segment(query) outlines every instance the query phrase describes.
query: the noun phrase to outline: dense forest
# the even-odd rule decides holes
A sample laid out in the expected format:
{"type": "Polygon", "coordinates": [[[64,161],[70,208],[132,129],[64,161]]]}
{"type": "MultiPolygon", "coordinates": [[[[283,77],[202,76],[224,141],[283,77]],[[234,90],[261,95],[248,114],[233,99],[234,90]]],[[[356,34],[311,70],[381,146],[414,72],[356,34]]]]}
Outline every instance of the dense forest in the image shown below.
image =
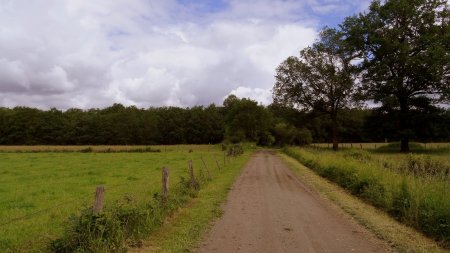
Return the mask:
{"type": "MultiPolygon", "coordinates": [[[[94,145],[98,144],[117,145],[135,145],[178,144],[182,143],[199,144],[218,143],[224,141],[236,142],[243,141],[251,141],[263,145],[306,144],[312,142],[330,142],[331,122],[324,114],[314,111],[306,112],[274,104],[267,106],[260,105],[255,101],[230,95],[221,106],[212,105],[187,108],[170,107],[148,108],[144,109],[133,106],[126,107],[118,103],[103,109],[70,109],[63,111],[53,108],[49,110],[42,110],[26,107],[0,108],[0,145],[94,145]]],[[[394,109],[387,107],[370,109],[345,109],[338,115],[340,142],[361,142],[398,141],[398,119],[394,109]]],[[[429,106],[424,108],[417,108],[410,111],[411,125],[410,132],[413,140],[424,142],[450,141],[450,110],[429,106]]]]}

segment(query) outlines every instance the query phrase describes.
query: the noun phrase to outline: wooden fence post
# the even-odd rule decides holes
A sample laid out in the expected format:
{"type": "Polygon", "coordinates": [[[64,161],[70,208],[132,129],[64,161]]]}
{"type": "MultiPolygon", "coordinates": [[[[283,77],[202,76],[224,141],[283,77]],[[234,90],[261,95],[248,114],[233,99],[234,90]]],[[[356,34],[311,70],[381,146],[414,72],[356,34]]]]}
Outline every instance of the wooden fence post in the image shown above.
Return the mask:
{"type": "Polygon", "coordinates": [[[96,188],[94,201],[93,208],[93,214],[97,214],[101,212],[103,208],[103,204],[104,196],[105,189],[104,186],[97,186],[96,188]]]}
{"type": "Polygon", "coordinates": [[[221,168],[218,161],[216,159],[216,164],[219,171],[221,170],[221,168]]]}
{"type": "Polygon", "coordinates": [[[226,164],[226,150],[224,153],[224,167],[226,164]]]}
{"type": "Polygon", "coordinates": [[[193,167],[192,162],[192,160],[189,160],[188,165],[189,172],[191,184],[191,188],[193,188],[194,190],[195,186],[195,180],[193,167]]]}
{"type": "Polygon", "coordinates": [[[207,171],[208,176],[208,180],[211,180],[212,178],[209,170],[203,158],[202,157],[200,158],[204,166],[206,171],[207,171]]]}
{"type": "Polygon", "coordinates": [[[363,149],[362,144],[360,144],[360,149],[363,149]]]}
{"type": "Polygon", "coordinates": [[[162,174],[162,194],[164,204],[167,201],[169,192],[169,170],[167,167],[163,167],[162,174]]]}

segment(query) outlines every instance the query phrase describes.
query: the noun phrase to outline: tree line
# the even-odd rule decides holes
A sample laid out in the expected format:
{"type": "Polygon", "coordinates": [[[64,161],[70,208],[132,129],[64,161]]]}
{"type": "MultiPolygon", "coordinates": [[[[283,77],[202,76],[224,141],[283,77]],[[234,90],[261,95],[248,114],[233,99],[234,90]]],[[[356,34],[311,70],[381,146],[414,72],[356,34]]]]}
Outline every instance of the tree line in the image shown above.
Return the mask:
{"type": "MultiPolygon", "coordinates": [[[[74,108],[63,111],[54,108],[47,110],[26,107],[0,108],[0,145],[145,145],[168,144],[211,144],[225,141],[230,142],[251,141],[263,145],[307,144],[313,142],[331,142],[333,124],[327,116],[318,111],[305,112],[276,104],[263,106],[250,99],[240,99],[231,94],[221,106],[212,105],[187,108],[172,107],[140,108],[118,104],[102,109],[93,109],[83,110],[74,108]]],[[[394,141],[399,139],[394,113],[387,113],[383,107],[373,109],[353,109],[343,110],[337,117],[340,135],[339,141],[350,142],[367,142],[394,141]]],[[[450,110],[431,107],[425,111],[417,111],[412,129],[414,139],[422,142],[450,141],[450,110]]]]}

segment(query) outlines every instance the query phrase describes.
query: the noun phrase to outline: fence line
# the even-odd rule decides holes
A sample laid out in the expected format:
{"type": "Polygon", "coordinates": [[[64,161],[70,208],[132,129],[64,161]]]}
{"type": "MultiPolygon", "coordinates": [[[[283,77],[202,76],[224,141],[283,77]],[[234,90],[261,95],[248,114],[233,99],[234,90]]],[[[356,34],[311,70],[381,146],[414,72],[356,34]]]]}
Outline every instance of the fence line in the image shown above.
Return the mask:
{"type": "MultiPolygon", "coordinates": [[[[4,227],[8,225],[42,215],[57,208],[65,206],[76,203],[83,199],[87,200],[87,199],[92,197],[92,193],[88,193],[88,194],[81,196],[74,197],[69,200],[56,203],[50,207],[38,210],[22,216],[10,219],[0,223],[0,227],[4,227]]],[[[111,186],[106,185],[106,189],[109,192],[123,186],[128,186],[133,183],[134,184],[137,182],[129,182],[127,183],[111,185],[111,186]]],[[[188,165],[192,168],[192,175],[191,179],[194,185],[195,183],[195,179],[193,173],[194,173],[192,164],[188,165]]],[[[220,171],[222,169],[216,159],[214,159],[220,171]]],[[[205,167],[208,173],[208,177],[211,178],[209,168],[205,167]]],[[[199,162],[202,162],[206,167],[206,164],[202,157],[201,157],[199,162]]],[[[36,185],[42,185],[41,183],[36,185]]],[[[105,189],[102,190],[105,191],[105,189]]],[[[190,174],[190,169],[189,172],[190,174]]]]}

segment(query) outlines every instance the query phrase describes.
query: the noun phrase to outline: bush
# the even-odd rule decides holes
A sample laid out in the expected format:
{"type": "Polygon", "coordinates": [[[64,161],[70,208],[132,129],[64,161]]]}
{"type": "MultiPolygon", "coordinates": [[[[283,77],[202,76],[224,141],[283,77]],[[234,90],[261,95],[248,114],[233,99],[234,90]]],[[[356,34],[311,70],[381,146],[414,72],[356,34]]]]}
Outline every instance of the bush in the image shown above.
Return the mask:
{"type": "Polygon", "coordinates": [[[300,145],[306,145],[311,144],[313,140],[311,132],[306,128],[300,128],[302,129],[298,129],[295,138],[295,142],[300,145]]]}
{"type": "Polygon", "coordinates": [[[235,145],[230,146],[227,152],[227,155],[230,156],[237,156],[243,154],[243,149],[242,145],[238,144],[233,144],[235,145]]]}

